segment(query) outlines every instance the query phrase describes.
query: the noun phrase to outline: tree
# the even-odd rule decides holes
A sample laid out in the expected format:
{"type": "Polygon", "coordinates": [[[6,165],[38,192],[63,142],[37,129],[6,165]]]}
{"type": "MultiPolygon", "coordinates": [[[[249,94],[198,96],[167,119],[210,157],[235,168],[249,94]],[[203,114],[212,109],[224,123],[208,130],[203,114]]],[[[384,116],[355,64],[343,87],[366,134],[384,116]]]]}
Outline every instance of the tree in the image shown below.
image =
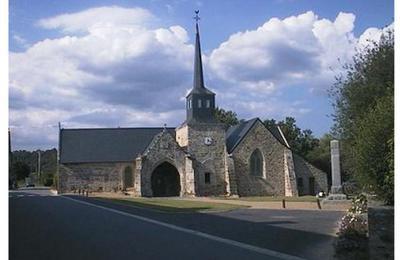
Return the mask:
{"type": "Polygon", "coordinates": [[[277,122],[273,119],[267,119],[263,121],[264,125],[268,128],[274,127],[278,125],[282,131],[286,139],[293,151],[303,157],[307,157],[307,154],[312,150],[318,145],[318,140],[313,135],[310,129],[301,130],[296,124],[296,120],[292,117],[286,117],[284,120],[277,122]]]}
{"type": "Polygon", "coordinates": [[[231,126],[238,124],[240,122],[235,112],[229,110],[227,111],[221,108],[217,107],[216,107],[214,112],[215,117],[218,121],[227,125],[228,127],[231,126]]]}
{"type": "Polygon", "coordinates": [[[12,166],[12,170],[15,175],[17,179],[18,180],[22,180],[29,176],[30,172],[30,168],[28,164],[24,162],[20,161],[15,161],[12,166]]]}
{"type": "Polygon", "coordinates": [[[31,151],[21,150],[12,152],[13,161],[18,162],[16,161],[22,162],[28,166],[28,168],[33,170],[33,171],[37,170],[38,166],[38,152],[42,153],[41,154],[41,178],[40,182],[44,184],[51,185],[53,181],[57,168],[57,151],[54,147],[53,149],[43,151],[39,150],[35,151],[31,151]]]}
{"type": "Polygon", "coordinates": [[[335,110],[334,117],[335,124],[333,130],[334,135],[342,141],[343,160],[342,167],[348,175],[354,178],[368,190],[374,192],[388,203],[392,204],[394,200],[394,188],[393,181],[394,177],[393,162],[394,108],[394,36],[392,31],[383,35],[380,41],[367,48],[361,50],[354,56],[352,64],[345,66],[346,75],[338,77],[330,92],[335,110]]]}
{"type": "Polygon", "coordinates": [[[265,119],[263,122],[263,123],[268,129],[272,129],[271,128],[276,126],[277,124],[276,120],[274,119],[265,119]]]}
{"type": "Polygon", "coordinates": [[[328,182],[332,181],[331,180],[331,162],[330,145],[330,141],[333,140],[333,136],[330,134],[324,134],[318,141],[318,145],[317,145],[310,151],[309,152],[306,158],[308,161],[318,168],[322,170],[328,174],[328,182]]]}
{"type": "Polygon", "coordinates": [[[355,169],[357,179],[363,184],[379,195],[391,205],[394,201],[394,181],[393,160],[394,156],[393,151],[394,125],[394,111],[393,96],[388,96],[378,100],[375,107],[371,109],[360,122],[357,128],[357,134],[355,137],[355,169]]]}

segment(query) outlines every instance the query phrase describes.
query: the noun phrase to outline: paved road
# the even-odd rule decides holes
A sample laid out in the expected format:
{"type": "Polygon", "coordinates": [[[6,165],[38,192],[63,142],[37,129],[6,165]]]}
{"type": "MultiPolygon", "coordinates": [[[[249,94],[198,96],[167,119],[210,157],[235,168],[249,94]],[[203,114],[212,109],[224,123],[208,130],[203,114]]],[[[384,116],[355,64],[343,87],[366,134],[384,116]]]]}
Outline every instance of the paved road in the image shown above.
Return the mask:
{"type": "MultiPolygon", "coordinates": [[[[9,198],[10,206],[10,259],[187,259],[290,259],[290,254],[308,259],[320,259],[322,255],[326,260],[333,236],[329,235],[342,212],[330,212],[324,215],[316,215],[315,223],[323,226],[321,233],[304,231],[304,225],[287,228],[284,226],[297,221],[295,217],[290,220],[283,217],[279,220],[268,217],[268,209],[261,212],[252,212],[234,211],[229,217],[227,213],[209,214],[188,214],[162,213],[144,209],[112,204],[88,198],[73,196],[67,197],[53,196],[46,190],[36,191],[25,190],[17,192],[10,192],[9,198]],[[269,221],[264,221],[238,218],[235,214],[249,214],[256,218],[264,217],[269,221]]],[[[305,217],[305,212],[298,213],[286,211],[278,214],[288,214],[305,217]]],[[[309,217],[314,217],[312,212],[308,211],[309,217]]],[[[271,211],[276,215],[278,211],[271,211]]]]}

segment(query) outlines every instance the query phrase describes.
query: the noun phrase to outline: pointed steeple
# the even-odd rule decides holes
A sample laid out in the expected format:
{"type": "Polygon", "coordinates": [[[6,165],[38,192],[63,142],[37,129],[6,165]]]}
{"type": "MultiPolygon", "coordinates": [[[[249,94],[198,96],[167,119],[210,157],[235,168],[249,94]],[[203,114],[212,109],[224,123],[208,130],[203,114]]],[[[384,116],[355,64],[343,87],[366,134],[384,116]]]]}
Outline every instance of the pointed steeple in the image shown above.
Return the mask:
{"type": "Polygon", "coordinates": [[[202,62],[198,21],[200,19],[198,15],[199,11],[195,11],[196,29],[195,53],[194,62],[194,69],[193,88],[186,97],[187,101],[186,105],[187,117],[186,122],[214,122],[215,120],[214,116],[215,102],[215,94],[211,91],[206,88],[204,84],[202,62]]]}
{"type": "Polygon", "coordinates": [[[199,22],[200,18],[198,15],[199,11],[195,11],[195,15],[196,14],[194,18],[196,21],[196,34],[195,47],[194,68],[194,77],[193,88],[204,88],[203,70],[202,65],[201,49],[200,42],[200,37],[199,33],[198,20],[199,22]]]}

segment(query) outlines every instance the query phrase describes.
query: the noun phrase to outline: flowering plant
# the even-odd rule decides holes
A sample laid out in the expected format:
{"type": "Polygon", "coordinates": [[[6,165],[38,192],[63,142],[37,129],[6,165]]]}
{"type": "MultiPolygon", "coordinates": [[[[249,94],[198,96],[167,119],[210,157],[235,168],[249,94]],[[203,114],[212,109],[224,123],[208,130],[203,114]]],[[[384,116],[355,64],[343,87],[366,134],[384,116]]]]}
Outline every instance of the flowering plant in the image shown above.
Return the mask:
{"type": "Polygon", "coordinates": [[[361,237],[366,237],[367,235],[368,229],[367,222],[361,215],[355,214],[346,214],[341,220],[341,221],[338,234],[340,236],[352,238],[361,237]]]}
{"type": "Polygon", "coordinates": [[[353,199],[351,207],[348,210],[346,214],[342,218],[340,223],[338,235],[338,239],[335,244],[336,250],[337,253],[349,250],[357,249],[362,251],[366,247],[368,230],[368,224],[365,216],[367,211],[367,199],[365,195],[361,194],[353,199]]]}
{"type": "Polygon", "coordinates": [[[367,197],[363,194],[359,194],[359,195],[353,198],[352,201],[352,205],[348,211],[348,213],[357,214],[367,213],[367,197]]]}

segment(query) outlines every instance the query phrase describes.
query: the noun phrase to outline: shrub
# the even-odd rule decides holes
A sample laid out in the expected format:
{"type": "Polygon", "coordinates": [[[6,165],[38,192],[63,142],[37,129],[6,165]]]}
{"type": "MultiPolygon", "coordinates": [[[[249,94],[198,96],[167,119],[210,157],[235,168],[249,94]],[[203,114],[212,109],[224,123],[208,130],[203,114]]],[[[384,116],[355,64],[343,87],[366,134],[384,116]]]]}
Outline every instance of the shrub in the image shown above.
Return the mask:
{"type": "Polygon", "coordinates": [[[342,237],[353,238],[357,239],[358,237],[363,238],[361,237],[366,237],[368,231],[367,222],[361,215],[357,214],[347,214],[342,218],[339,230],[339,237],[342,236],[342,237]]]}
{"type": "Polygon", "coordinates": [[[365,217],[367,210],[367,199],[364,194],[360,194],[354,198],[353,198],[351,207],[348,210],[345,216],[341,220],[338,233],[338,238],[335,244],[336,254],[348,254],[353,250],[352,254],[357,253],[357,252],[362,255],[366,254],[367,244],[368,225],[365,217]]]}
{"type": "Polygon", "coordinates": [[[367,197],[363,194],[359,194],[359,195],[353,198],[352,201],[351,207],[349,208],[348,213],[355,214],[359,214],[366,213],[367,211],[368,204],[367,203],[367,197]]]}

